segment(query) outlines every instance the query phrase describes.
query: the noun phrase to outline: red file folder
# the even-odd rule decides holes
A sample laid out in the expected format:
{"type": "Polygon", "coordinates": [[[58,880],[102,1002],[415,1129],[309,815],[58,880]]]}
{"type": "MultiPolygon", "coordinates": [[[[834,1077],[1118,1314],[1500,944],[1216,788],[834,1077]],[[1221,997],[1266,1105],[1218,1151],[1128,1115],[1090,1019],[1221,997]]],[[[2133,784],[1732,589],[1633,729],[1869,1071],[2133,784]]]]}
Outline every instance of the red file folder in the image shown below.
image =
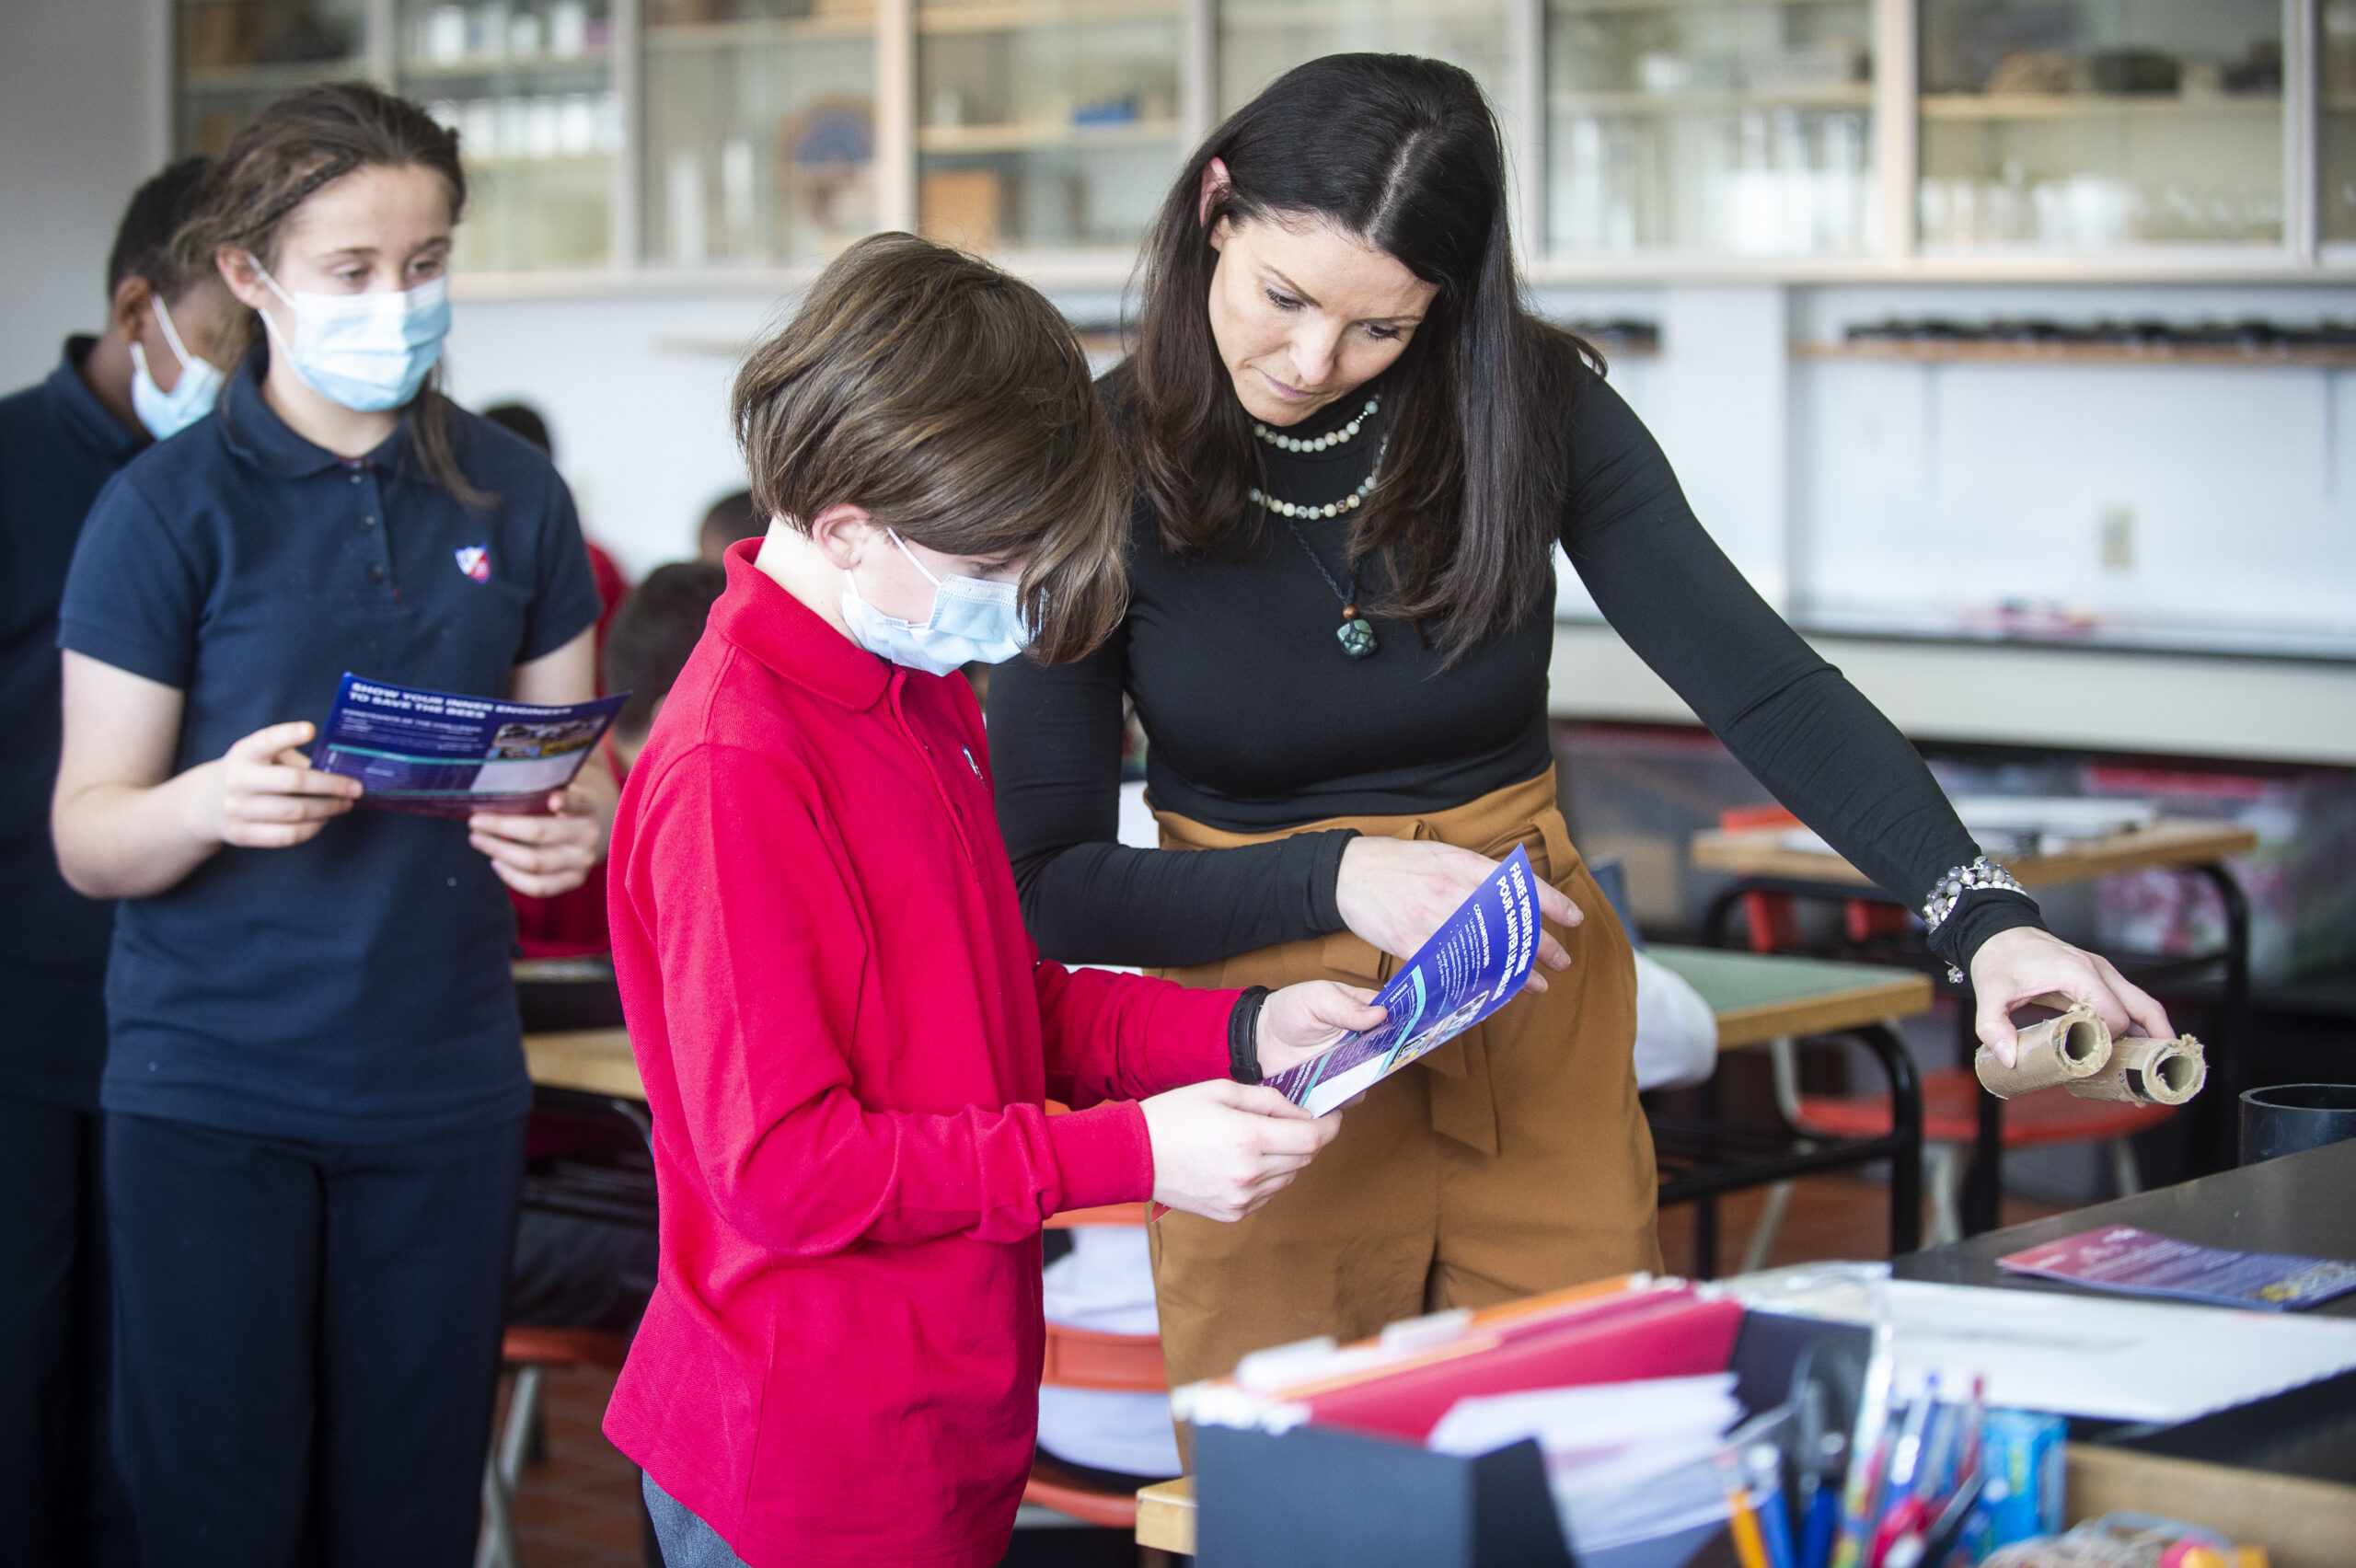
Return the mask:
{"type": "Polygon", "coordinates": [[[1532,1389],[1720,1372],[1729,1366],[1744,1311],[1733,1299],[1702,1300],[1690,1286],[1643,1290],[1577,1303],[1564,1311],[1475,1323],[1467,1335],[1407,1362],[1331,1386],[1285,1389],[1281,1398],[1307,1406],[1311,1423],[1422,1442],[1458,1399],[1532,1389]]]}

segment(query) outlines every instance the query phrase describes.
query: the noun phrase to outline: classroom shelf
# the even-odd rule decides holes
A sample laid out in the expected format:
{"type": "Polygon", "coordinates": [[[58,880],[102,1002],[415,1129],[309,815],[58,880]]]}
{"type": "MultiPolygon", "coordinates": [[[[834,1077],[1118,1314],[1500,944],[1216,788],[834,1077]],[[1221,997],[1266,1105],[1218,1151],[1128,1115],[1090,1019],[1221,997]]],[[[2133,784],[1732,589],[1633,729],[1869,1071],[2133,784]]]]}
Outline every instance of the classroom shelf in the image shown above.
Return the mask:
{"type": "Polygon", "coordinates": [[[1958,94],[1924,95],[1920,100],[1923,118],[1927,121],[2182,120],[2281,119],[2284,108],[2280,97],[2248,96],[2172,97],[2154,95],[2076,93],[2032,94],[1958,94]]]}
{"type": "Polygon", "coordinates": [[[862,8],[796,17],[754,18],[722,22],[651,26],[646,31],[645,41],[649,54],[737,51],[873,37],[875,23],[872,9],[862,8]]]}
{"type": "Polygon", "coordinates": [[[1874,97],[1870,86],[1850,85],[1818,87],[1737,88],[1710,91],[1589,91],[1556,90],[1548,95],[1548,108],[1553,113],[1603,116],[1721,115],[1784,110],[1849,110],[1862,111],[1871,109],[1874,97]]]}
{"type": "MultiPolygon", "coordinates": [[[[320,78],[365,75],[429,102],[593,94],[618,106],[605,243],[558,248],[616,276],[667,268],[791,269],[822,259],[859,235],[959,212],[959,232],[1014,264],[1110,287],[1125,281],[1155,197],[1189,145],[1284,68],[1334,50],[1431,53],[1470,69],[1501,112],[1530,275],[1553,283],[1712,277],[1780,281],[1999,278],[2020,281],[2356,277],[2356,9],[2317,0],[2155,0],[2126,9],[2065,0],[2069,91],[1985,91],[2023,78],[1993,71],[1996,12],[1963,0],[148,0],[174,27],[180,146],[213,149],[276,93],[320,78]],[[2161,53],[2181,68],[2177,91],[2145,94],[2087,90],[2120,50],[2161,53]],[[933,178],[974,174],[988,159],[998,190],[933,178]],[[1088,116],[1125,103],[1133,119],[1090,125],[1088,116]],[[2253,66],[2279,49],[2281,88],[2253,66]],[[271,60],[327,48],[336,59],[271,60]]],[[[471,259],[469,271],[537,269],[531,245],[471,259]]]]}
{"type": "Polygon", "coordinates": [[[1798,360],[1859,360],[1934,363],[2133,365],[2157,367],[2298,368],[2356,369],[2356,348],[2297,345],[2154,344],[1946,340],[1911,341],[1873,340],[1859,341],[1796,340],[1789,346],[1792,357],[1798,360]]]}
{"type": "Polygon", "coordinates": [[[608,51],[597,47],[577,54],[483,57],[455,61],[411,58],[403,60],[398,67],[401,82],[423,93],[444,85],[475,84],[489,81],[522,81],[539,87],[541,78],[603,77],[610,68],[608,51]]]}
{"type": "Polygon", "coordinates": [[[1173,142],[1179,132],[1174,121],[1114,122],[1098,125],[1043,123],[924,127],[918,132],[918,148],[925,153],[985,153],[1055,148],[1141,146],[1173,142]]]}
{"type": "Polygon", "coordinates": [[[922,34],[1013,31],[1035,28],[1080,27],[1170,20],[1176,13],[1171,0],[1068,0],[1065,3],[1008,4],[994,0],[970,4],[953,0],[948,4],[920,6],[915,16],[916,29],[922,34]]]}

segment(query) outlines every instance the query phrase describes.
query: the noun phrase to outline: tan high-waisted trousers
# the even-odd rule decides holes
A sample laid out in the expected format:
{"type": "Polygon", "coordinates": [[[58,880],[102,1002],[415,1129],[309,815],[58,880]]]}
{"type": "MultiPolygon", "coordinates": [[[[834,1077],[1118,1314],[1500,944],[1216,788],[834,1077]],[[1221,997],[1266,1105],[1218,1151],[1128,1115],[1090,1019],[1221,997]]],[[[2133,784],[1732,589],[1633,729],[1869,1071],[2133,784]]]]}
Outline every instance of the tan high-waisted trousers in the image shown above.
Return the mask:
{"type": "MultiPolygon", "coordinates": [[[[1345,1113],[1340,1135],[1289,1186],[1256,1213],[1232,1226],[1172,1212],[1150,1228],[1161,1334],[1172,1386],[1228,1373],[1245,1353],[1325,1333],[1346,1343],[1426,1311],[1486,1305],[1621,1273],[1658,1269],[1654,1153],[1634,1078],[1635,974],[1624,931],[1571,845],[1549,773],[1426,817],[1335,817],[1294,831],[1355,828],[1365,835],[1446,842],[1500,859],[1523,843],[1538,873],[1564,891],[1586,916],[1576,929],[1554,928],[1574,960],[1542,995],[1521,995],[1480,1026],[1379,1084],[1345,1113]]],[[[1389,977],[1397,963],[1345,931],[1161,974],[1192,986],[1277,986],[1322,977],[1372,987],[1389,977]]],[[[1158,813],[1163,849],[1224,848],[1286,836],[1220,833],[1172,813],[1158,813]]]]}

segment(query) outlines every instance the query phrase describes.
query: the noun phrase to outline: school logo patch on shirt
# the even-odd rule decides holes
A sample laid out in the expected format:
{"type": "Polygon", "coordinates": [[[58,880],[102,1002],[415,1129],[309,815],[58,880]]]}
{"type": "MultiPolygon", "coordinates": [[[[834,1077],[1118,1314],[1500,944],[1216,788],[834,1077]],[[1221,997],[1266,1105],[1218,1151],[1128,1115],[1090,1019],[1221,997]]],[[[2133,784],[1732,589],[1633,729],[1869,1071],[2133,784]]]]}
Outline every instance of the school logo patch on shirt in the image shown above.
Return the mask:
{"type": "Polygon", "coordinates": [[[478,582],[487,582],[491,575],[487,544],[458,548],[454,553],[456,565],[465,575],[478,582]]]}

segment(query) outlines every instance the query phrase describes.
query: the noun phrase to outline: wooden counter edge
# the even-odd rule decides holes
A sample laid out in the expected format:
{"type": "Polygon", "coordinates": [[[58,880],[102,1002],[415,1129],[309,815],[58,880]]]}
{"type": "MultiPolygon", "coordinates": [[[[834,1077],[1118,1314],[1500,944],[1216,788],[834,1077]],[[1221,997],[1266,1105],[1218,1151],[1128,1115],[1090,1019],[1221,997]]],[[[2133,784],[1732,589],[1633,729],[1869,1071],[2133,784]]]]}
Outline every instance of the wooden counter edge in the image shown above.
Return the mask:
{"type": "Polygon", "coordinates": [[[1190,1556],[1195,1552],[1196,1530],[1196,1508],[1192,1477],[1182,1477],[1140,1489],[1137,1495],[1138,1504],[1136,1537],[1138,1546],[1190,1556]]]}
{"type": "MultiPolygon", "coordinates": [[[[2274,1568],[2344,1568],[2346,1545],[2356,1539],[2356,1487],[2083,1444],[2068,1446],[2068,1520],[2072,1525],[2117,1510],[2156,1512],[2207,1525],[2246,1545],[2264,1545],[2274,1568]]],[[[1187,1555],[1195,1551],[1196,1511],[1192,1478],[1181,1478],[1139,1490],[1137,1538],[1139,1546],[1187,1555]]]]}
{"type": "Polygon", "coordinates": [[[2073,1442],[2067,1448],[2067,1516],[2072,1525],[2119,1509],[2153,1513],[2205,1525],[2242,1544],[2267,1548],[2271,1568],[2344,1568],[2356,1539],[2356,1486],[2073,1442]]]}

